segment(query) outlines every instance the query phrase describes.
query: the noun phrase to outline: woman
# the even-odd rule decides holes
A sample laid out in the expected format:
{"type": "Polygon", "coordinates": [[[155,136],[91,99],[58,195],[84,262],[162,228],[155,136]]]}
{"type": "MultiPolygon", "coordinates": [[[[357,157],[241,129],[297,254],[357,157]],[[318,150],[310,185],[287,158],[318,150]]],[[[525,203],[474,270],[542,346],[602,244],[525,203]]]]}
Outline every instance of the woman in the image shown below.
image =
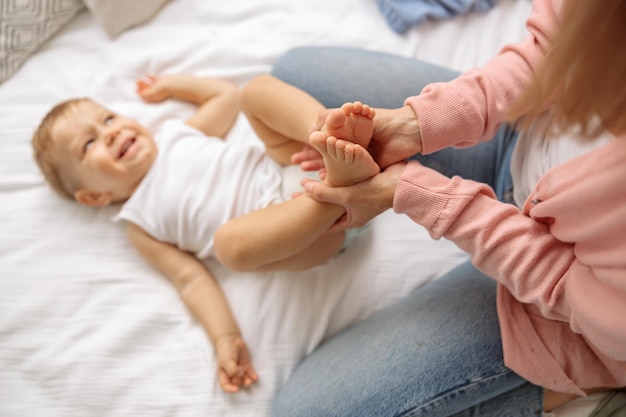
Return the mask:
{"type": "MultiPolygon", "coordinates": [[[[330,188],[321,183],[308,182],[304,189],[317,200],[345,205],[348,214],[336,228],[358,227],[388,208],[407,215],[437,238],[447,238],[469,253],[472,261],[459,266],[435,282],[421,288],[399,304],[381,312],[328,341],[299,366],[275,401],[274,414],[278,416],[519,416],[540,415],[569,400],[594,391],[626,387],[626,288],[626,185],[626,57],[624,53],[626,2],[615,0],[536,0],[527,24],[530,34],[524,42],[504,48],[500,55],[480,69],[468,71],[452,81],[453,75],[416,61],[368,52],[316,48],[292,51],[277,63],[273,74],[313,94],[329,108],[357,99],[376,107],[375,130],[370,151],[384,172],[353,187],[330,188]],[[505,121],[520,121],[521,132],[518,136],[505,121]],[[420,95],[403,100],[409,93],[426,84],[420,95]]],[[[311,151],[299,157],[306,168],[320,167],[311,151]]]]}

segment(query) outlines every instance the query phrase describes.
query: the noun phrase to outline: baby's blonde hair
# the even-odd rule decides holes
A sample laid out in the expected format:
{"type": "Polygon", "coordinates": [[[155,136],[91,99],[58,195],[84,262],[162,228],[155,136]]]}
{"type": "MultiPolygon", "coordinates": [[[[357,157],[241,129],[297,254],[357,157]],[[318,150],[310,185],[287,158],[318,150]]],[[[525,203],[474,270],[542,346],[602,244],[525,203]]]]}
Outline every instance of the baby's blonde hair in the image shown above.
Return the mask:
{"type": "Polygon", "coordinates": [[[80,103],[91,101],[89,98],[74,98],[59,103],[52,108],[41,121],[33,136],[32,140],[33,156],[40,170],[53,190],[63,197],[74,198],[74,192],[76,188],[67,174],[62,171],[62,168],[52,154],[54,143],[51,132],[56,122],[70,110],[80,103]]]}

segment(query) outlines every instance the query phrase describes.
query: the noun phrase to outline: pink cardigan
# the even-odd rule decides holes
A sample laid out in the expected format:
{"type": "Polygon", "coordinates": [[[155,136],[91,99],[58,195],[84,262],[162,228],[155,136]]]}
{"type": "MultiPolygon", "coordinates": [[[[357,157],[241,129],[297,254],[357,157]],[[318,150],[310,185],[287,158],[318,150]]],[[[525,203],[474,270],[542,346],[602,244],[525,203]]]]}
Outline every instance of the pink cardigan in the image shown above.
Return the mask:
{"type": "MultiPolygon", "coordinates": [[[[601,148],[551,169],[540,180],[521,211],[514,206],[498,203],[490,187],[457,177],[451,179],[412,161],[403,173],[394,198],[394,211],[405,214],[428,230],[432,237],[449,239],[469,253],[475,266],[498,281],[498,310],[506,365],[526,379],[538,385],[562,392],[584,395],[583,389],[626,386],[626,134],[601,148]]],[[[505,47],[499,56],[480,69],[470,71],[451,83],[428,85],[420,95],[407,99],[406,103],[414,108],[421,123],[424,154],[452,145],[467,145],[491,138],[503,116],[503,112],[529,80],[545,52],[551,32],[557,23],[561,1],[535,0],[527,26],[531,34],[522,44],[505,47]]]]}

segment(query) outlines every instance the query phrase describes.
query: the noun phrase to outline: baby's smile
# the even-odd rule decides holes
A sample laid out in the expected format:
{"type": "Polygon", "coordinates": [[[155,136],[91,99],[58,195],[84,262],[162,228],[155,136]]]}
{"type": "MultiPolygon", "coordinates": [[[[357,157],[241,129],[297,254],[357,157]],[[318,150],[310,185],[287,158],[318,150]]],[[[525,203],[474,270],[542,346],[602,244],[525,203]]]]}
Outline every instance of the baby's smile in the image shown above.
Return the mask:
{"type": "Polygon", "coordinates": [[[136,137],[132,137],[123,142],[122,146],[120,148],[118,155],[118,159],[122,159],[128,152],[129,150],[134,144],[136,140],[136,137]]]}

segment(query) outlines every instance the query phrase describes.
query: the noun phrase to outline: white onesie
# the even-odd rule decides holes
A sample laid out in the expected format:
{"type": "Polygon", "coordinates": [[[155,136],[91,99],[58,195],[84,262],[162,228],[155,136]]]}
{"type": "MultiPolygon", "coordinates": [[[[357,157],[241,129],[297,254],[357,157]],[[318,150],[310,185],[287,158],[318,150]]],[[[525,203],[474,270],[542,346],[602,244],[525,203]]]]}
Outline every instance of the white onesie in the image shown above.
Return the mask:
{"type": "Polygon", "coordinates": [[[136,190],[113,219],[130,221],[158,240],[176,245],[180,249],[194,253],[199,259],[213,256],[214,234],[219,226],[231,219],[284,200],[282,191],[283,169],[278,163],[269,157],[261,147],[237,143],[232,144],[215,137],[208,137],[202,132],[180,121],[167,121],[156,138],[158,157],[136,190]]]}

